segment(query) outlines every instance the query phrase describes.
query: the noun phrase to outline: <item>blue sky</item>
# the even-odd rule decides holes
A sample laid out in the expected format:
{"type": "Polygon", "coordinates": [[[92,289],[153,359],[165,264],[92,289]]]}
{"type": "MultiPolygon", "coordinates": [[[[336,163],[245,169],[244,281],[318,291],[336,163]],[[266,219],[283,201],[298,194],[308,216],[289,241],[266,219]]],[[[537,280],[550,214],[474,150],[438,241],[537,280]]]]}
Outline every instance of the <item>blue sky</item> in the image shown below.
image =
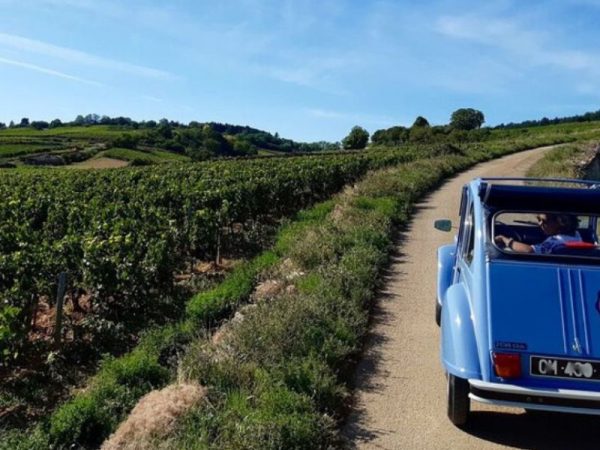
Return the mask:
{"type": "Polygon", "coordinates": [[[95,113],[144,120],[213,121],[252,126],[301,141],[340,141],[355,124],[371,131],[396,125],[409,126],[419,114],[434,124],[446,124],[453,111],[464,106],[479,109],[485,114],[487,124],[571,115],[600,109],[600,0],[397,1],[345,0],[173,0],[169,2],[142,0],[0,0],[0,121],[74,119],[77,114],[95,113]]]}

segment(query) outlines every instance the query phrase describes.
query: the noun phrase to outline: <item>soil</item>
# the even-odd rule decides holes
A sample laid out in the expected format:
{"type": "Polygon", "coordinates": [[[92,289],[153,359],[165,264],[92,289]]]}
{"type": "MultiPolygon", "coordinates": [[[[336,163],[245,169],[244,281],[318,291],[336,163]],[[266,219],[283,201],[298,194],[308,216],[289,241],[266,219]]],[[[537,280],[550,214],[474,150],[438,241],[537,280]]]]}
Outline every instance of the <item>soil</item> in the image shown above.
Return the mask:
{"type": "Polygon", "coordinates": [[[69,166],[69,168],[86,169],[101,169],[118,168],[125,167],[130,164],[126,161],[105,157],[101,157],[99,158],[91,159],[84,161],[80,163],[76,163],[69,166]]]}

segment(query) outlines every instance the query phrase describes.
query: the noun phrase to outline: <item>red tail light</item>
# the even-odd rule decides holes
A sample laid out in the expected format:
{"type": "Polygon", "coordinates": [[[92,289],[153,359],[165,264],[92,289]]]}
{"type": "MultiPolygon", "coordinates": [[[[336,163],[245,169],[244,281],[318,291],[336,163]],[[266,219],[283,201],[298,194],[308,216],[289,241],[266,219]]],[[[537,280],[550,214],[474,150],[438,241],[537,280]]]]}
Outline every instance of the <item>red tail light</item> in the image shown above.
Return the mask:
{"type": "Polygon", "coordinates": [[[520,354],[512,353],[493,353],[493,357],[494,369],[497,376],[501,378],[517,378],[521,376],[521,361],[520,354]]]}

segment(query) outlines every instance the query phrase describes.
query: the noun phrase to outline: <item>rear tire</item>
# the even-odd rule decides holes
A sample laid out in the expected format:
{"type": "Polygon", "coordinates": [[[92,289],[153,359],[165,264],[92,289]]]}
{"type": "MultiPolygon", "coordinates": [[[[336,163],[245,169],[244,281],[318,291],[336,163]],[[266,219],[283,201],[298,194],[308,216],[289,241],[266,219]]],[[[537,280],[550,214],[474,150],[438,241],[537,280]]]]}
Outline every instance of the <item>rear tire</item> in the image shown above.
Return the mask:
{"type": "Polygon", "coordinates": [[[468,380],[448,374],[447,379],[448,386],[447,393],[447,413],[450,420],[455,426],[462,427],[467,423],[470,411],[469,385],[468,380]]]}
{"type": "Polygon", "coordinates": [[[435,320],[438,327],[441,326],[441,318],[442,308],[438,301],[436,299],[435,316],[435,320]]]}

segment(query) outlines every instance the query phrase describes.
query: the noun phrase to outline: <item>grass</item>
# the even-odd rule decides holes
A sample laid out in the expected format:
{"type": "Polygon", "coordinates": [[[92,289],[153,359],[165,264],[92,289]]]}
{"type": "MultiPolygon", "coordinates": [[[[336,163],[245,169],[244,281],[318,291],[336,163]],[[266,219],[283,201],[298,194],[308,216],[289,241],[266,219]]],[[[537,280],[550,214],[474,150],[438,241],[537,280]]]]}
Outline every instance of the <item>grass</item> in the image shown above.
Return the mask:
{"type": "Polygon", "coordinates": [[[56,151],[61,149],[61,147],[57,145],[41,144],[40,145],[34,144],[4,144],[0,143],[0,158],[13,157],[31,154],[56,151]]]}
{"type": "Polygon", "coordinates": [[[131,162],[134,164],[153,164],[177,161],[190,161],[189,157],[171,152],[160,150],[145,151],[114,147],[102,152],[101,156],[131,162]]]}
{"type": "Polygon", "coordinates": [[[134,350],[119,358],[106,357],[99,371],[89,382],[85,390],[78,393],[70,400],[62,405],[45,421],[26,433],[14,431],[0,439],[0,448],[16,448],[17,443],[24,443],[22,448],[75,447],[97,447],[110,434],[133,407],[139,398],[151,390],[163,387],[176,377],[176,366],[178,354],[196,335],[204,330],[203,324],[213,324],[229,315],[235,306],[245,301],[252,291],[258,274],[275,264],[277,258],[273,252],[265,252],[252,260],[235,268],[225,281],[216,288],[194,297],[188,303],[188,315],[180,323],[163,327],[150,332],[141,338],[140,342],[134,350]]]}
{"type": "Polygon", "coordinates": [[[152,164],[160,162],[161,160],[150,153],[142,151],[116,147],[107,150],[101,154],[102,156],[131,162],[135,161],[139,163],[152,164]]]}
{"type": "Polygon", "coordinates": [[[129,133],[133,135],[144,133],[144,130],[137,130],[125,127],[121,127],[112,125],[94,125],[92,126],[71,126],[59,127],[50,129],[38,130],[31,128],[16,128],[0,130],[0,139],[5,136],[18,137],[55,137],[60,136],[82,138],[90,138],[94,139],[103,138],[112,138],[125,132],[129,133]]]}
{"type": "Polygon", "coordinates": [[[549,152],[527,171],[527,176],[537,178],[571,178],[569,179],[583,178],[582,170],[579,164],[590,150],[587,145],[578,144],[565,146],[554,149],[549,152]]]}

